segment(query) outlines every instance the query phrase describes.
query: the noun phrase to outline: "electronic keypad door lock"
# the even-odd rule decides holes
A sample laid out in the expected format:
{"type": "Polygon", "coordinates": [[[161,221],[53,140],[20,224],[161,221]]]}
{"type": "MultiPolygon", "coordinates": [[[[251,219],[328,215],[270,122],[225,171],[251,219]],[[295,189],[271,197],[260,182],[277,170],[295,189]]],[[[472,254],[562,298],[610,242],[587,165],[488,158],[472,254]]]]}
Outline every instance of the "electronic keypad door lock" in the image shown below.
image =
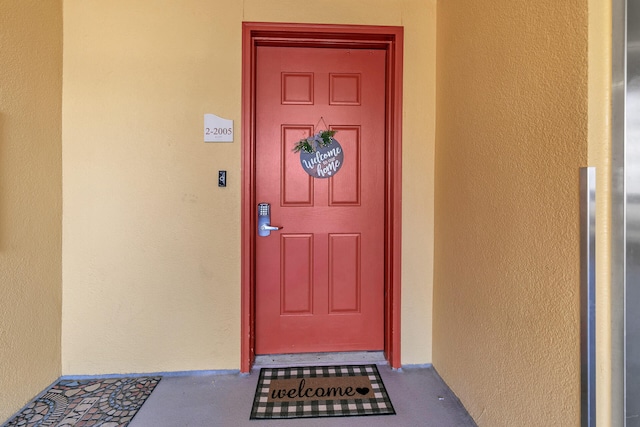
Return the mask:
{"type": "Polygon", "coordinates": [[[284,227],[274,226],[270,226],[270,204],[266,203],[259,203],[258,206],[258,220],[257,224],[258,228],[258,235],[262,237],[269,236],[271,231],[276,231],[281,229],[284,227]]]}

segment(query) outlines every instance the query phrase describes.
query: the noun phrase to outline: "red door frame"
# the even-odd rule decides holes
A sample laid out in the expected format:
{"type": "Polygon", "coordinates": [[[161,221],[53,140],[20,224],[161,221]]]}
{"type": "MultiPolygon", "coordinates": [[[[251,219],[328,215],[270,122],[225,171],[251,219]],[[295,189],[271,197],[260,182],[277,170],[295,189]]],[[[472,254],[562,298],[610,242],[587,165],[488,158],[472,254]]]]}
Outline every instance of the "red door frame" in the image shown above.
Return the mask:
{"type": "Polygon", "coordinates": [[[367,48],[383,49],[387,51],[386,114],[385,154],[386,158],[385,189],[385,315],[384,348],[385,356],[393,368],[401,368],[400,348],[401,270],[401,212],[402,202],[401,171],[402,79],[403,27],[308,24],[257,23],[244,22],[243,26],[242,67],[242,169],[241,244],[241,372],[249,373],[255,357],[255,245],[257,217],[255,194],[255,82],[256,65],[255,56],[257,46],[289,46],[367,48]]]}

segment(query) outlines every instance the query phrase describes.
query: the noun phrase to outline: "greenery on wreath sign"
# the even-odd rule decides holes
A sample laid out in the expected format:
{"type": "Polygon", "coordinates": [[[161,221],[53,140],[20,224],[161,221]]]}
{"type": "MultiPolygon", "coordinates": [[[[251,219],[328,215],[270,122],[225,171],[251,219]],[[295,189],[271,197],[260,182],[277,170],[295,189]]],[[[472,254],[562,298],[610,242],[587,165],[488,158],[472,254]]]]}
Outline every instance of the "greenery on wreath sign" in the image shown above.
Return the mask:
{"type": "Polygon", "coordinates": [[[293,149],[293,152],[296,153],[303,151],[307,153],[312,153],[316,152],[318,148],[325,147],[329,146],[334,140],[333,136],[334,136],[337,131],[333,130],[325,130],[317,133],[307,138],[301,140],[296,143],[293,149]]]}

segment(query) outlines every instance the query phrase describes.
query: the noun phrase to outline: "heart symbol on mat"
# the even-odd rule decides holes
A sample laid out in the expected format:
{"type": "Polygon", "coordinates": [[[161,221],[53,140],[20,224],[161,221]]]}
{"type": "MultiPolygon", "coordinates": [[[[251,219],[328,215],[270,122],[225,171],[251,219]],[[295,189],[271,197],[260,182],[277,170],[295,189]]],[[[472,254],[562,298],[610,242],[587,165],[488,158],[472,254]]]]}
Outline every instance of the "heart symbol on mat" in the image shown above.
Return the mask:
{"type": "Polygon", "coordinates": [[[362,388],[359,387],[355,389],[359,394],[364,396],[365,395],[369,393],[370,389],[366,387],[362,388]]]}

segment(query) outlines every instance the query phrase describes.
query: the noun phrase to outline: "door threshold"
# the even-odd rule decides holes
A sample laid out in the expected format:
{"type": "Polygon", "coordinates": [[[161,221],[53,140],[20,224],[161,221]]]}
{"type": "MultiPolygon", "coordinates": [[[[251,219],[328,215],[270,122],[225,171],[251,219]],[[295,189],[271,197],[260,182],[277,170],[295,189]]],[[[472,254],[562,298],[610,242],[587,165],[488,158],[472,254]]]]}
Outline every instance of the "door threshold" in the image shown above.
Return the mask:
{"type": "Polygon", "coordinates": [[[311,366],[319,366],[349,364],[371,364],[384,365],[388,364],[383,351],[365,351],[361,352],[338,352],[316,353],[281,354],[265,355],[256,355],[253,368],[272,367],[311,366]]]}

